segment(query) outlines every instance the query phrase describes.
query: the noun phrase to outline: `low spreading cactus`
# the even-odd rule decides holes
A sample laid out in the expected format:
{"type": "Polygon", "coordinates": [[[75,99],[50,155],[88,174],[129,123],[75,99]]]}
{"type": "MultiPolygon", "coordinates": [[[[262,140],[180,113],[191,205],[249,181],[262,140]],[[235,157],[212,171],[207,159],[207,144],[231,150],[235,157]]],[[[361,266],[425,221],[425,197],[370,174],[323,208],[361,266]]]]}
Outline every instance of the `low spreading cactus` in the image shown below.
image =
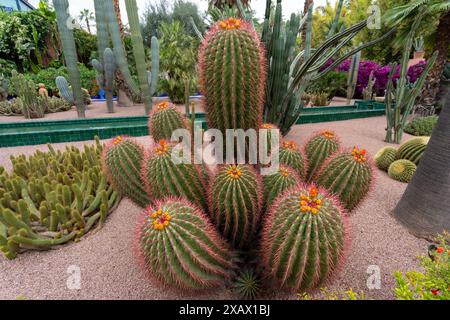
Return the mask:
{"type": "Polygon", "coordinates": [[[341,152],[329,158],[322,168],[318,175],[317,183],[337,195],[347,210],[353,210],[361,201],[368,192],[373,181],[373,167],[372,162],[368,157],[366,150],[355,147],[351,152],[341,152]]]}
{"type": "Polygon", "coordinates": [[[305,158],[303,154],[300,150],[295,142],[291,141],[282,141],[279,154],[279,160],[280,164],[283,164],[291,167],[295,170],[298,175],[300,179],[304,180],[306,176],[306,163],[305,158]]]}
{"type": "Polygon", "coordinates": [[[265,219],[264,228],[261,245],[262,260],[269,276],[275,279],[280,287],[296,292],[307,290],[322,284],[335,270],[343,255],[348,239],[348,232],[345,221],[345,214],[338,201],[324,189],[313,186],[301,185],[291,189],[278,198],[265,219]]]}
{"type": "Polygon", "coordinates": [[[428,144],[430,137],[417,137],[409,140],[400,146],[397,153],[397,159],[404,159],[409,160],[413,162],[417,165],[419,164],[420,160],[424,153],[428,144]]]}
{"type": "Polygon", "coordinates": [[[212,219],[216,226],[227,239],[237,248],[243,248],[249,245],[258,226],[260,216],[262,197],[262,184],[256,171],[250,165],[223,165],[219,169],[213,181],[210,193],[210,211],[212,219]]]}
{"type": "Polygon", "coordinates": [[[167,102],[160,102],[154,109],[149,118],[149,129],[150,133],[155,141],[158,141],[162,139],[170,140],[173,132],[178,129],[182,129],[187,127],[182,115],[175,107],[167,102]]]}
{"type": "Polygon", "coordinates": [[[397,150],[392,147],[388,146],[379,150],[377,154],[374,156],[374,160],[376,165],[380,170],[387,171],[390,165],[396,160],[397,154],[397,150]]]}
{"type": "Polygon", "coordinates": [[[135,245],[135,252],[141,265],[151,278],[158,280],[162,284],[185,290],[198,290],[218,287],[223,285],[230,277],[233,266],[231,252],[216,230],[209,222],[209,218],[194,205],[185,200],[174,198],[155,201],[154,205],[149,206],[141,215],[136,232],[135,245]]]}
{"type": "Polygon", "coordinates": [[[307,181],[311,181],[322,165],[327,158],[338,150],[340,146],[340,143],[334,131],[325,130],[316,134],[306,143],[305,148],[306,155],[308,160],[308,164],[306,178],[307,181]]]}
{"type": "Polygon", "coordinates": [[[102,165],[103,169],[107,175],[109,180],[116,190],[122,195],[128,198],[141,207],[146,207],[150,202],[150,198],[147,193],[145,187],[144,182],[141,176],[141,168],[144,158],[144,152],[143,147],[134,140],[123,136],[119,136],[115,138],[104,148],[102,156],[102,165]]]}
{"type": "Polygon", "coordinates": [[[417,167],[414,163],[408,160],[401,159],[396,161],[391,164],[388,171],[388,175],[393,179],[402,182],[409,183],[411,180],[413,176],[416,171],[417,167]]]}
{"type": "Polygon", "coordinates": [[[264,189],[264,199],[265,207],[267,208],[271,205],[275,198],[282,194],[285,190],[297,184],[301,181],[299,177],[293,169],[289,167],[284,165],[280,165],[279,169],[275,174],[269,175],[263,177],[264,189]]]}

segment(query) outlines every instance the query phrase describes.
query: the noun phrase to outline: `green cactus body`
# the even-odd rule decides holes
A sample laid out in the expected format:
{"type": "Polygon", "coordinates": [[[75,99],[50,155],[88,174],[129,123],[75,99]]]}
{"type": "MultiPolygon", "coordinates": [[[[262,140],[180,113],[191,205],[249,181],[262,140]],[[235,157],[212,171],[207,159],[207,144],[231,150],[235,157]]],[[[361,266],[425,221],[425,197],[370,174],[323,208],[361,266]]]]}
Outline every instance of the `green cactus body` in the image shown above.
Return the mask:
{"type": "Polygon", "coordinates": [[[210,192],[210,211],[214,223],[224,236],[237,248],[244,248],[250,245],[259,222],[260,217],[262,194],[262,182],[253,168],[248,165],[224,165],[219,168],[212,185],[210,192]]]}
{"type": "Polygon", "coordinates": [[[225,281],[229,279],[233,268],[231,252],[216,230],[209,222],[208,217],[195,206],[184,199],[169,198],[161,201],[157,201],[154,205],[147,208],[142,214],[137,228],[134,249],[140,265],[150,277],[165,285],[184,290],[192,290],[213,289],[224,285],[225,281]]]}
{"type": "Polygon", "coordinates": [[[159,42],[157,38],[156,37],[152,37],[151,42],[151,53],[152,57],[151,66],[151,71],[148,76],[148,79],[150,87],[150,93],[152,97],[156,92],[158,83],[159,75],[160,58],[159,51],[159,42]]]}
{"type": "Polygon", "coordinates": [[[351,211],[359,204],[368,192],[373,181],[373,167],[371,159],[368,158],[366,150],[355,148],[350,152],[346,152],[338,153],[327,160],[318,175],[317,182],[319,185],[323,186],[338,196],[340,200],[344,205],[347,210],[351,211]]]}
{"type": "Polygon", "coordinates": [[[359,51],[353,55],[351,61],[347,82],[347,104],[350,104],[352,98],[353,98],[355,91],[357,82],[359,67],[360,62],[361,58],[361,51],[359,51]]]}
{"type": "Polygon", "coordinates": [[[100,64],[104,63],[102,54],[109,46],[109,41],[110,39],[108,29],[108,24],[106,14],[105,16],[104,0],[94,0],[95,11],[96,29],[98,49],[100,64]]]}
{"type": "Polygon", "coordinates": [[[348,243],[348,233],[345,215],[338,201],[324,189],[303,185],[291,189],[276,200],[269,213],[266,215],[261,243],[261,253],[263,264],[269,276],[275,279],[281,288],[296,292],[307,290],[321,285],[337,269],[348,243]]]}
{"type": "Polygon", "coordinates": [[[262,122],[262,111],[264,100],[264,90],[266,78],[266,66],[265,55],[257,35],[252,26],[247,21],[232,18],[220,21],[207,33],[199,51],[199,57],[200,83],[205,97],[207,118],[209,128],[220,129],[223,133],[227,129],[258,129],[262,122]]]}
{"type": "Polygon", "coordinates": [[[329,130],[325,130],[321,132],[316,134],[306,143],[305,148],[308,164],[306,179],[307,181],[311,181],[315,176],[318,171],[326,159],[334,153],[338,151],[340,147],[340,143],[337,137],[335,132],[329,130]]]}
{"type": "Polygon", "coordinates": [[[192,163],[188,164],[183,163],[175,164],[172,160],[172,155],[173,145],[169,144],[165,140],[161,140],[154,148],[153,150],[144,161],[143,170],[142,174],[146,183],[147,190],[153,199],[161,199],[167,196],[180,196],[184,197],[201,208],[207,211],[208,205],[205,190],[205,182],[203,179],[202,168],[192,163]]]}
{"type": "Polygon", "coordinates": [[[306,163],[305,158],[295,142],[291,141],[282,141],[281,148],[279,152],[279,162],[294,169],[301,180],[304,180],[306,176],[306,163]]]}
{"type": "Polygon", "coordinates": [[[40,118],[44,117],[45,113],[45,109],[43,106],[43,104],[36,94],[35,86],[33,82],[26,79],[23,74],[19,74],[13,69],[12,76],[12,82],[14,86],[16,93],[19,96],[22,103],[22,113],[26,119],[36,118],[40,118]]]}
{"type": "Polygon", "coordinates": [[[399,147],[397,154],[397,159],[404,159],[409,160],[418,165],[425,151],[430,138],[431,137],[418,137],[407,141],[399,147]]]}
{"type": "Polygon", "coordinates": [[[438,120],[438,116],[434,115],[435,116],[422,117],[416,118],[406,125],[404,131],[405,132],[415,136],[431,136],[433,130],[437,124],[438,120]]]}
{"type": "Polygon", "coordinates": [[[103,150],[102,161],[104,170],[108,177],[110,182],[114,185],[115,189],[123,195],[128,198],[141,207],[146,207],[150,202],[150,198],[147,193],[145,187],[141,174],[141,169],[144,159],[144,152],[142,146],[133,140],[129,138],[118,136],[110,142],[110,144],[103,150]]]}
{"type": "Polygon", "coordinates": [[[280,165],[279,170],[275,174],[269,175],[263,177],[264,189],[264,202],[266,208],[270,207],[274,200],[286,190],[300,183],[300,179],[295,170],[291,168],[284,165],[280,165]]]}
{"type": "Polygon", "coordinates": [[[397,158],[397,150],[393,147],[388,146],[379,150],[375,156],[374,155],[374,160],[376,165],[380,170],[387,171],[389,167],[397,158]]]}
{"type": "Polygon", "coordinates": [[[270,155],[272,148],[272,138],[274,135],[275,130],[280,130],[274,125],[269,123],[265,123],[261,125],[260,128],[259,134],[263,134],[261,130],[261,129],[266,130],[267,130],[265,134],[266,134],[267,147],[267,151],[270,155]]]}
{"type": "Polygon", "coordinates": [[[60,96],[64,98],[69,104],[74,105],[75,101],[74,100],[73,92],[70,88],[69,84],[66,79],[62,76],[58,76],[55,81],[57,87],[59,91],[60,96]]]}
{"type": "Polygon", "coordinates": [[[173,131],[178,129],[182,129],[187,128],[182,115],[174,106],[167,102],[160,102],[155,108],[149,118],[149,129],[150,133],[155,141],[163,140],[170,140],[172,136],[173,131]]]}
{"type": "Polygon", "coordinates": [[[257,298],[261,291],[261,285],[260,280],[257,274],[252,270],[243,270],[236,279],[234,283],[234,290],[242,299],[247,300],[253,300],[257,298]]]}
{"type": "Polygon", "coordinates": [[[409,183],[411,180],[413,176],[416,171],[417,167],[414,163],[408,160],[401,159],[396,161],[395,161],[389,166],[388,175],[393,179],[402,182],[409,183]]]}

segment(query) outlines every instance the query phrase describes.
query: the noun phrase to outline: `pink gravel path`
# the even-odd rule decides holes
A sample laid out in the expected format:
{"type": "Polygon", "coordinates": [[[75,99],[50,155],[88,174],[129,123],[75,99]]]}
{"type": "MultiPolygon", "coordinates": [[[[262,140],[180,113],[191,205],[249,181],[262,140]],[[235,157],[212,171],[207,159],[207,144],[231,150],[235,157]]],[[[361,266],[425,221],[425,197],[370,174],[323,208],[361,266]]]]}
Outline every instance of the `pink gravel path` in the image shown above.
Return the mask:
{"type": "MultiPolygon", "coordinates": [[[[224,289],[200,295],[184,295],[156,287],[148,281],[134,262],[131,248],[134,226],[139,209],[127,200],[123,200],[117,210],[111,214],[105,226],[98,232],[89,234],[78,243],[73,243],[54,250],[43,252],[28,252],[20,255],[16,260],[7,261],[0,255],[0,299],[14,299],[18,297],[24,297],[28,299],[181,299],[185,298],[216,299],[231,299],[236,298],[232,293],[224,289]],[[81,272],[81,290],[68,290],[66,284],[68,277],[67,268],[72,265],[80,266],[81,272]]],[[[426,252],[427,242],[416,238],[407,232],[390,214],[404,191],[406,185],[392,180],[384,173],[377,170],[377,181],[372,193],[350,217],[353,238],[350,253],[342,270],[327,287],[331,290],[347,290],[351,288],[355,291],[363,290],[368,299],[393,299],[392,287],[394,283],[392,273],[397,270],[405,271],[418,268],[417,256],[426,252]],[[369,275],[367,271],[370,266],[378,266],[381,274],[381,288],[369,290],[366,284],[369,275]]],[[[346,146],[358,145],[365,148],[372,154],[386,144],[382,141],[384,137],[385,117],[372,118],[347,121],[304,125],[294,127],[288,137],[302,144],[314,130],[331,129],[336,131],[346,146]]],[[[37,149],[45,150],[46,146],[0,148],[0,164],[10,170],[9,155],[18,153],[31,154],[37,149]]],[[[272,297],[278,299],[296,299],[294,295],[278,294],[272,297]]],[[[144,143],[149,142],[149,137],[142,137],[138,139],[144,143]]],[[[71,143],[79,147],[87,142],[71,143]]],[[[65,144],[57,144],[56,148],[63,148],[65,144]]]]}

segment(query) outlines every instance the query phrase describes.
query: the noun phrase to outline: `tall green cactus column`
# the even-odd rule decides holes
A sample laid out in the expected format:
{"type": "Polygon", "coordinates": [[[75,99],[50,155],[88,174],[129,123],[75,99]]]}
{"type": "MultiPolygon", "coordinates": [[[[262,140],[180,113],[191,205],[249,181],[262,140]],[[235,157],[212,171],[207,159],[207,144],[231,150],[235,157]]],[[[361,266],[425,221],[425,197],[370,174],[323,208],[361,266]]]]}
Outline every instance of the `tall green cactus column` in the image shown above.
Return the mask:
{"type": "Polygon", "coordinates": [[[69,4],[68,0],[53,0],[53,4],[56,11],[57,23],[64,54],[64,56],[73,92],[78,115],[79,118],[85,118],[85,107],[81,85],[80,75],[77,64],[77,54],[72,27],[72,20],[68,12],[69,4]]]}
{"type": "Polygon", "coordinates": [[[358,52],[352,56],[350,68],[348,73],[347,84],[347,105],[349,105],[355,93],[356,86],[358,77],[359,67],[360,62],[361,58],[361,51],[358,52]]]}
{"type": "Polygon", "coordinates": [[[110,36],[109,38],[107,18],[104,5],[104,0],[94,0],[95,12],[96,25],[97,33],[96,31],[97,36],[98,50],[99,60],[102,65],[104,62],[103,58],[103,54],[110,45],[109,44],[110,36]]]}

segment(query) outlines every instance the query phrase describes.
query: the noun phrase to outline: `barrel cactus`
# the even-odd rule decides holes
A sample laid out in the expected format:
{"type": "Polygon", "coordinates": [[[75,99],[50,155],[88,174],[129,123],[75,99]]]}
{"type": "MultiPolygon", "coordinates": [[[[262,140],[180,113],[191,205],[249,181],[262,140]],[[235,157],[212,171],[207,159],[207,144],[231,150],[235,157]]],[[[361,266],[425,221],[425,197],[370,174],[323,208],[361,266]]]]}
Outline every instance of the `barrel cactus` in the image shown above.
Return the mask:
{"type": "Polygon", "coordinates": [[[401,159],[394,162],[389,166],[388,175],[393,179],[402,182],[409,183],[411,180],[417,168],[417,166],[412,162],[408,160],[401,159]]]}
{"type": "Polygon", "coordinates": [[[186,164],[186,163],[175,164],[172,160],[172,153],[174,145],[169,143],[162,139],[154,148],[145,159],[142,169],[142,173],[148,193],[155,199],[160,199],[168,195],[175,196],[183,196],[204,210],[208,210],[208,205],[205,192],[205,182],[203,179],[204,170],[200,166],[193,163],[186,164]]]}
{"type": "Polygon", "coordinates": [[[260,130],[259,133],[265,135],[267,143],[267,152],[270,154],[272,150],[272,139],[274,136],[275,130],[279,130],[277,126],[273,124],[267,123],[265,123],[260,126],[260,130]]]}
{"type": "Polygon", "coordinates": [[[212,220],[225,237],[237,248],[245,248],[250,244],[259,222],[262,197],[262,182],[253,167],[246,165],[222,165],[213,180],[212,186],[210,192],[210,212],[212,216],[212,220]]]}
{"type": "Polygon", "coordinates": [[[170,140],[174,130],[181,129],[186,127],[183,117],[180,112],[176,110],[174,106],[167,102],[161,102],[154,109],[151,114],[149,118],[149,130],[155,141],[158,141],[162,139],[170,140]]]}
{"type": "Polygon", "coordinates": [[[207,118],[209,128],[220,129],[223,133],[227,129],[253,129],[257,130],[262,122],[262,110],[264,102],[264,95],[266,76],[266,60],[264,51],[258,36],[254,29],[248,21],[232,18],[217,22],[205,36],[199,51],[199,82],[205,97],[207,118]]]}
{"type": "Polygon", "coordinates": [[[376,165],[380,170],[387,171],[390,165],[396,160],[397,154],[397,150],[392,147],[388,146],[379,150],[375,156],[374,155],[374,160],[376,165]]]}
{"type": "Polygon", "coordinates": [[[299,175],[293,169],[289,167],[281,164],[277,172],[271,175],[263,176],[264,190],[264,199],[265,207],[269,207],[275,199],[280,195],[287,189],[301,182],[299,175]]]}
{"type": "Polygon", "coordinates": [[[397,159],[404,159],[409,160],[413,162],[418,165],[422,156],[425,151],[430,138],[431,137],[419,137],[409,140],[400,146],[397,153],[397,159]]]}
{"type": "Polygon", "coordinates": [[[103,169],[107,175],[109,180],[116,190],[124,196],[128,198],[141,207],[145,207],[150,203],[150,199],[146,191],[143,180],[141,176],[141,168],[144,158],[144,151],[142,146],[132,139],[127,137],[119,136],[115,138],[104,148],[102,156],[102,163],[103,169]]]}
{"type": "Polygon", "coordinates": [[[137,226],[134,249],[139,262],[146,273],[161,284],[184,290],[199,290],[213,288],[223,285],[230,277],[233,265],[231,251],[214,227],[210,224],[207,216],[194,205],[188,201],[176,198],[169,198],[164,200],[157,200],[154,205],[149,206],[141,215],[137,226]]]}
{"type": "Polygon", "coordinates": [[[279,156],[279,163],[293,168],[296,172],[300,179],[304,180],[306,176],[306,163],[305,158],[303,154],[300,150],[297,145],[294,141],[282,141],[279,156]]]}
{"type": "Polygon", "coordinates": [[[350,151],[340,152],[328,159],[322,168],[318,175],[317,183],[337,195],[347,210],[353,210],[361,201],[368,192],[373,181],[374,177],[373,167],[371,159],[369,158],[365,149],[360,149],[355,147],[350,151]]]}
{"type": "Polygon", "coordinates": [[[340,143],[337,137],[335,132],[329,130],[325,130],[320,132],[313,135],[313,137],[309,139],[305,146],[305,151],[308,161],[306,180],[309,181],[313,178],[327,158],[338,150],[340,146],[340,143]]]}
{"type": "Polygon", "coordinates": [[[344,211],[338,201],[324,189],[306,185],[300,185],[290,189],[278,198],[265,218],[261,247],[261,255],[264,266],[268,275],[275,279],[281,288],[287,289],[296,292],[307,290],[320,285],[335,271],[343,255],[345,248],[348,243],[348,230],[344,211]]]}

